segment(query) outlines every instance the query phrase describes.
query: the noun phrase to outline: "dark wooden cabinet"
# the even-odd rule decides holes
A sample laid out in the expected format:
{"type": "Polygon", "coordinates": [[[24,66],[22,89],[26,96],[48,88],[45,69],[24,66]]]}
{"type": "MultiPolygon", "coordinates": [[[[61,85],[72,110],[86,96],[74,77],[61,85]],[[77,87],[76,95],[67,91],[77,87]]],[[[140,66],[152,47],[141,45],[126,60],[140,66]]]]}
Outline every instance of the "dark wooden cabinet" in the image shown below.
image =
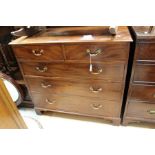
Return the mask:
{"type": "Polygon", "coordinates": [[[132,27],[132,32],[134,33],[135,43],[135,49],[134,60],[132,69],[132,73],[130,82],[128,94],[125,111],[123,120],[123,124],[126,125],[130,123],[141,122],[154,122],[155,124],[155,33],[154,31],[150,32],[148,31],[149,27],[132,27]]]}
{"type": "Polygon", "coordinates": [[[11,31],[13,31],[15,30],[13,26],[1,26],[0,29],[0,71],[6,74],[14,79],[20,86],[22,90],[24,95],[24,99],[21,105],[19,106],[29,107],[33,107],[33,105],[30,96],[23,80],[23,78],[16,60],[15,56],[11,47],[11,46],[8,45],[9,42],[14,39],[12,35],[11,36],[11,31]]]}
{"type": "Polygon", "coordinates": [[[0,54],[0,71],[2,72],[6,72],[6,67],[4,65],[3,57],[1,53],[0,54]]]}
{"type": "Polygon", "coordinates": [[[89,34],[85,33],[81,34],[82,30],[90,29],[90,27],[69,27],[59,27],[54,29],[49,29],[31,37],[22,37],[10,43],[11,44],[28,88],[35,106],[36,112],[39,113],[42,111],[54,111],[88,116],[97,117],[110,120],[115,124],[120,124],[121,117],[120,119],[126,75],[130,43],[132,39],[127,27],[118,27],[118,34],[114,36],[108,33],[104,34],[101,30],[102,27],[94,27],[95,34],[91,34],[93,28],[92,26],[89,34]],[[62,31],[65,32],[70,29],[75,33],[71,35],[63,35],[62,31]],[[59,35],[61,31],[62,35],[59,35]]]}

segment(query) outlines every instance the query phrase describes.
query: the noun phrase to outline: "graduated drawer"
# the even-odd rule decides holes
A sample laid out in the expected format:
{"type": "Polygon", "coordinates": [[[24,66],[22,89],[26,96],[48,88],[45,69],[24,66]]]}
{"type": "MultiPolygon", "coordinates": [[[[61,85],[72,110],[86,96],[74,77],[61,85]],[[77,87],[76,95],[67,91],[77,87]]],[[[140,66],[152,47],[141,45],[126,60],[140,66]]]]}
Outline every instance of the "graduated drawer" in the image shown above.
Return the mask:
{"type": "Polygon", "coordinates": [[[131,117],[145,118],[148,119],[155,119],[155,104],[146,102],[138,102],[130,101],[127,106],[127,109],[126,116],[131,117]]]}
{"type": "Polygon", "coordinates": [[[98,116],[117,117],[121,116],[120,115],[121,104],[116,102],[108,101],[104,101],[97,98],[89,97],[71,96],[59,96],[51,94],[41,94],[33,93],[32,95],[35,106],[37,108],[45,109],[53,111],[59,111],[71,113],[87,115],[98,116]]]}
{"type": "Polygon", "coordinates": [[[138,55],[137,59],[140,60],[151,60],[155,61],[155,44],[153,43],[140,43],[139,45],[138,43],[137,50],[138,55]]]}
{"type": "Polygon", "coordinates": [[[135,68],[134,75],[134,82],[140,82],[151,83],[155,83],[155,65],[147,64],[148,65],[144,64],[146,65],[141,64],[137,64],[135,68]]]}
{"type": "Polygon", "coordinates": [[[134,100],[149,101],[155,102],[155,86],[144,85],[134,84],[131,86],[131,94],[130,99],[134,100]]]}
{"type": "Polygon", "coordinates": [[[119,60],[126,60],[128,58],[129,48],[129,44],[127,43],[118,43],[112,44],[114,43],[108,44],[102,43],[104,44],[95,44],[87,45],[83,44],[73,45],[65,45],[65,49],[66,59],[69,60],[76,60],[85,61],[89,61],[89,55],[91,54],[93,55],[92,60],[95,61],[101,61],[101,62],[105,60],[114,60],[112,61],[119,60]]]}
{"type": "Polygon", "coordinates": [[[85,63],[21,63],[22,68],[25,75],[31,75],[49,77],[54,77],[73,78],[81,79],[92,78],[103,79],[113,81],[115,81],[119,82],[123,80],[124,70],[124,66],[123,64],[119,65],[103,64],[94,64],[93,70],[91,73],[89,70],[89,64],[85,63]]]}
{"type": "Polygon", "coordinates": [[[53,94],[62,95],[73,95],[91,97],[96,97],[101,98],[104,100],[110,100],[119,101],[121,102],[122,93],[123,89],[123,85],[120,83],[105,83],[101,80],[92,80],[94,79],[86,80],[68,79],[52,79],[34,78],[26,78],[26,80],[31,91],[33,92],[37,92],[44,93],[44,92],[53,94]]]}
{"type": "Polygon", "coordinates": [[[13,46],[13,49],[15,54],[18,59],[18,60],[23,61],[29,60],[32,61],[37,61],[37,60],[41,61],[45,61],[60,60],[64,60],[64,58],[62,50],[60,45],[23,45],[25,46],[21,45],[23,46],[13,46]]]}

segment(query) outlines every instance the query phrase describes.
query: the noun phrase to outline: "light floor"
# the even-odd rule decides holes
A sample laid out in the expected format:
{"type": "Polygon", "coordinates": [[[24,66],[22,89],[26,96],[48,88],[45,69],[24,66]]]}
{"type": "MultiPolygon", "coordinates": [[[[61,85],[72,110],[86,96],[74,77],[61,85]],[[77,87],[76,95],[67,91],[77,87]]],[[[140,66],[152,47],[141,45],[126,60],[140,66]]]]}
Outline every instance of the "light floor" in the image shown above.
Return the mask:
{"type": "Polygon", "coordinates": [[[119,129],[124,130],[131,129],[142,130],[146,130],[155,129],[155,125],[141,124],[132,125],[124,127],[125,126],[116,126],[112,125],[108,122],[102,119],[93,118],[89,117],[85,117],[73,115],[58,113],[51,112],[47,112],[42,115],[37,115],[34,110],[35,109],[24,108],[20,108],[20,112],[29,129],[55,129],[55,130],[63,128],[73,128],[77,127],[81,129],[81,128],[85,129],[87,128],[104,130],[107,129],[119,129]]]}
{"type": "MultiPolygon", "coordinates": [[[[26,130],[31,133],[32,140],[28,142],[26,150],[25,148],[25,144],[23,148],[26,154],[29,154],[28,150],[34,148],[34,153],[31,150],[31,154],[47,154],[60,155],[119,155],[123,155],[125,154],[130,155],[134,154],[141,155],[153,154],[154,150],[155,132],[149,128],[128,126],[127,127],[121,126],[114,126],[103,121],[103,119],[97,119],[88,117],[84,117],[72,115],[57,113],[47,113],[43,115],[37,115],[33,109],[24,109],[23,107],[20,111],[29,129],[36,129],[34,130],[26,130]],[[41,128],[49,130],[35,130],[41,128]],[[37,144],[36,147],[35,149],[34,144],[37,144]]],[[[28,137],[30,135],[24,134],[28,137]]]]}

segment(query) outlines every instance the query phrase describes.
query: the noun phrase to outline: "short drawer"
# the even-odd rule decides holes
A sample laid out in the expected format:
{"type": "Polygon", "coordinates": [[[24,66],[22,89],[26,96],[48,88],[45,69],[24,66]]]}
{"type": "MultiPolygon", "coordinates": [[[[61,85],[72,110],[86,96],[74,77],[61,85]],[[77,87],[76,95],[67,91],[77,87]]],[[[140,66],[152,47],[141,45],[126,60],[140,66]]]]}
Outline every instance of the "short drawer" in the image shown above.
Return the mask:
{"type": "Polygon", "coordinates": [[[115,117],[119,117],[120,115],[121,104],[116,102],[99,100],[98,98],[83,97],[75,96],[58,96],[50,94],[44,94],[46,95],[34,93],[32,95],[35,106],[37,108],[45,109],[53,111],[59,111],[71,113],[79,114],[96,116],[115,117]]]}
{"type": "Polygon", "coordinates": [[[43,61],[60,60],[64,60],[64,58],[62,50],[60,45],[27,45],[23,46],[13,46],[13,49],[16,56],[20,61],[28,61],[26,60],[34,61],[38,61],[36,60],[43,61]]]}
{"type": "Polygon", "coordinates": [[[138,52],[137,57],[138,55],[137,59],[140,60],[151,60],[155,61],[155,44],[153,43],[140,43],[139,45],[138,43],[137,50],[137,54],[138,52]]]}
{"type": "Polygon", "coordinates": [[[155,102],[155,86],[143,85],[135,84],[131,86],[131,94],[130,99],[133,100],[149,101],[155,102]]]}
{"type": "Polygon", "coordinates": [[[146,102],[148,103],[142,102],[138,102],[130,101],[127,106],[126,116],[131,117],[143,118],[150,119],[155,119],[155,104],[150,103],[146,102]]]}
{"type": "Polygon", "coordinates": [[[120,82],[123,80],[124,74],[124,66],[123,64],[119,65],[114,65],[108,64],[110,65],[104,64],[93,64],[93,68],[91,73],[89,70],[89,64],[85,63],[21,63],[22,68],[25,75],[41,76],[48,77],[56,77],[71,78],[84,79],[89,78],[102,79],[116,82],[120,82]]]}
{"type": "Polygon", "coordinates": [[[121,101],[123,89],[123,84],[121,83],[105,83],[101,80],[95,80],[91,79],[87,80],[67,79],[52,79],[34,78],[26,78],[26,80],[31,91],[34,92],[44,93],[45,92],[53,94],[62,95],[73,95],[89,97],[97,97],[102,99],[105,100],[121,101]]]}
{"type": "Polygon", "coordinates": [[[65,49],[66,59],[69,60],[76,60],[85,61],[89,61],[90,54],[92,54],[92,61],[100,61],[102,62],[104,60],[114,60],[112,61],[119,60],[126,60],[128,58],[129,48],[129,44],[125,43],[118,43],[114,44],[101,44],[83,45],[65,45],[65,49]]]}
{"type": "Polygon", "coordinates": [[[146,65],[141,64],[137,64],[135,68],[134,75],[134,79],[133,77],[134,82],[140,82],[144,83],[142,82],[149,83],[155,83],[155,65],[152,64],[152,65],[147,64],[149,65],[144,64],[146,65]]]}

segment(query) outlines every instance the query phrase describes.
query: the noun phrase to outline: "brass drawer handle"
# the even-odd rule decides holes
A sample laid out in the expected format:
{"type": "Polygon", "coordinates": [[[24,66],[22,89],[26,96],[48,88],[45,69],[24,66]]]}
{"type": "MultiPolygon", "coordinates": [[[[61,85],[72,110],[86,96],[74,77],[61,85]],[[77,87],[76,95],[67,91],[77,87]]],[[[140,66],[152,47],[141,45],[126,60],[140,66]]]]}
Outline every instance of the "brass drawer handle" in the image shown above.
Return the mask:
{"type": "Polygon", "coordinates": [[[46,103],[51,104],[53,104],[57,102],[55,100],[51,101],[50,100],[46,98],[45,102],[46,100],[46,103]]]}
{"type": "Polygon", "coordinates": [[[47,71],[47,67],[46,66],[40,67],[42,66],[37,66],[36,69],[38,71],[42,73],[42,72],[46,72],[47,71]]]}
{"type": "Polygon", "coordinates": [[[155,98],[155,92],[153,95],[153,98],[155,98]]]}
{"type": "Polygon", "coordinates": [[[150,114],[155,114],[155,110],[148,110],[147,112],[150,114]]]}
{"type": "Polygon", "coordinates": [[[41,87],[43,88],[47,88],[51,87],[51,84],[49,84],[41,83],[41,87]]]}
{"type": "Polygon", "coordinates": [[[90,49],[87,49],[86,51],[89,55],[94,56],[96,56],[102,52],[102,50],[100,49],[98,49],[92,52],[90,49]]]}
{"type": "Polygon", "coordinates": [[[103,70],[102,69],[98,69],[98,71],[96,72],[92,70],[92,71],[89,72],[92,74],[97,75],[101,73],[102,73],[103,70]]]}
{"type": "Polygon", "coordinates": [[[32,53],[36,56],[40,56],[44,54],[44,50],[42,48],[41,50],[35,49],[37,50],[32,50],[32,53]]]}
{"type": "Polygon", "coordinates": [[[91,104],[91,107],[95,110],[97,110],[103,107],[102,106],[101,104],[94,105],[96,104],[91,104]]]}
{"type": "Polygon", "coordinates": [[[100,88],[94,89],[92,86],[88,89],[90,89],[90,91],[94,92],[92,93],[97,93],[102,91],[102,88],[100,88]]]}

